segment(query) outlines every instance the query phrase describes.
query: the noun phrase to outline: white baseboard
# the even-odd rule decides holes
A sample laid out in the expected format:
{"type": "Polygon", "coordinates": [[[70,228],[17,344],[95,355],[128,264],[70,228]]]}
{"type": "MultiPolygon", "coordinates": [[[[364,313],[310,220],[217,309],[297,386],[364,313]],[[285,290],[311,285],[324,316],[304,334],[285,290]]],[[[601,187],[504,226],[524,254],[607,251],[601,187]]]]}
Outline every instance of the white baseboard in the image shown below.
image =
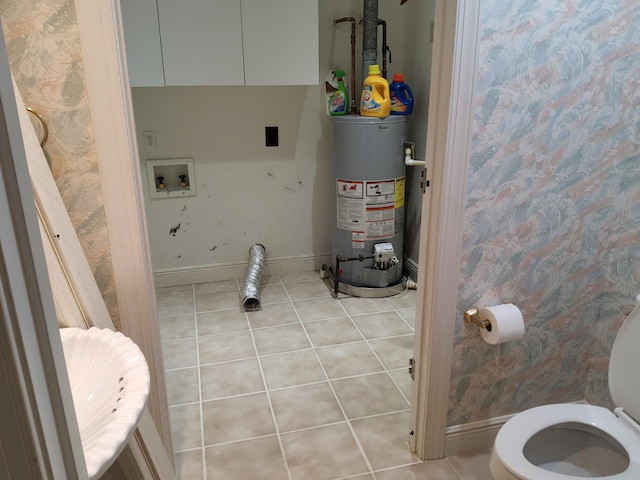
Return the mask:
{"type": "MultiPolygon", "coordinates": [[[[453,456],[492,448],[496,436],[501,427],[511,418],[517,414],[517,413],[501,416],[460,425],[451,426],[446,428],[445,441],[445,457],[453,456]]],[[[585,399],[566,403],[589,404],[585,399]]]]}
{"type": "Polygon", "coordinates": [[[515,414],[512,414],[478,421],[465,424],[447,427],[445,438],[445,457],[447,457],[484,450],[492,448],[496,436],[501,427],[515,414]]]}
{"type": "Polygon", "coordinates": [[[419,267],[417,262],[410,258],[405,258],[404,263],[405,270],[409,271],[409,275],[412,280],[417,281],[418,277],[418,269],[419,267]]]}
{"type": "MultiPolygon", "coordinates": [[[[248,262],[243,263],[235,263],[215,264],[154,270],[154,278],[156,287],[162,287],[236,279],[242,279],[246,274],[248,262]]],[[[331,264],[331,254],[327,254],[286,257],[271,259],[267,257],[262,275],[274,275],[306,272],[320,269],[323,264],[331,264]]]]}

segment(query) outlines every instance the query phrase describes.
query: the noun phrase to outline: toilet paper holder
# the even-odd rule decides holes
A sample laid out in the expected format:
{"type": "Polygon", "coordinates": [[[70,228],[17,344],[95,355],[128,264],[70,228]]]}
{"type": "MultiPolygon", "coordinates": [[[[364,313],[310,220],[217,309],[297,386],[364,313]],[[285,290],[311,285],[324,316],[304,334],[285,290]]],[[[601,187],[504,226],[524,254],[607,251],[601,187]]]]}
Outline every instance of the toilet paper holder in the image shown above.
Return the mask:
{"type": "Polygon", "coordinates": [[[468,324],[473,323],[477,325],[481,328],[491,331],[491,322],[487,319],[482,319],[480,315],[480,310],[477,306],[469,309],[464,312],[464,321],[468,324]]]}

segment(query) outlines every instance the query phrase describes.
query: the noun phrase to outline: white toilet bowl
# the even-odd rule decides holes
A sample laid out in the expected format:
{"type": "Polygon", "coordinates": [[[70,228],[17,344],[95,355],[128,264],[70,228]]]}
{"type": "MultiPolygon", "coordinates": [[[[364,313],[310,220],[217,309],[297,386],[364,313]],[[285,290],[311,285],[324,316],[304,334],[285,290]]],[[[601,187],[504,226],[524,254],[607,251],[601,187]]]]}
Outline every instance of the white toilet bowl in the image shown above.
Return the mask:
{"type": "Polygon", "coordinates": [[[501,428],[496,438],[490,461],[490,470],[495,480],[573,480],[591,478],[605,478],[609,480],[640,480],[640,426],[637,422],[640,417],[640,347],[640,307],[636,307],[626,320],[617,335],[612,349],[609,367],[609,386],[614,403],[621,406],[614,413],[602,407],[579,404],[558,404],[536,407],[515,415],[501,428]]]}
{"type": "Polygon", "coordinates": [[[490,461],[490,469],[495,480],[563,480],[605,477],[609,480],[640,479],[640,432],[634,431],[627,422],[603,407],[577,404],[556,404],[532,408],[513,417],[501,429],[496,438],[490,461]]]}

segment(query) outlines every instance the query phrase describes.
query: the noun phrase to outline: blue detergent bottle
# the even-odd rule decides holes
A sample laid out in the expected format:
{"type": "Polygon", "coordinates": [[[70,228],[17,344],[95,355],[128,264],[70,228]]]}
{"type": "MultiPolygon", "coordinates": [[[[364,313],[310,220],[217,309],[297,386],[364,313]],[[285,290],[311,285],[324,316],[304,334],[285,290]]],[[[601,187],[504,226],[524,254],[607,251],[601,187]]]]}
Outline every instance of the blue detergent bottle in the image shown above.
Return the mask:
{"type": "Polygon", "coordinates": [[[389,86],[391,103],[391,108],[390,115],[408,115],[412,113],[413,107],[413,95],[409,86],[404,83],[404,75],[400,73],[396,73],[393,77],[392,82],[389,86]]]}

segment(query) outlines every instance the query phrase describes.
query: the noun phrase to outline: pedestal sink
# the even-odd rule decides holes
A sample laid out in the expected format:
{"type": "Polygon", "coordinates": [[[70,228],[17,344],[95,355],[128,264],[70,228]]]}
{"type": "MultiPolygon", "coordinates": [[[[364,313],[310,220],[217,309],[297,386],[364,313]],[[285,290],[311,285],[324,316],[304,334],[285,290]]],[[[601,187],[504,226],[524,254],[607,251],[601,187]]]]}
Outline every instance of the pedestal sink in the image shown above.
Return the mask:
{"type": "Polygon", "coordinates": [[[120,333],[111,330],[92,327],[88,330],[77,328],[64,328],[60,330],[61,339],[87,468],[90,479],[96,479],[103,475],[129,441],[136,427],[149,394],[150,379],[148,366],[142,353],[132,340],[120,333]]]}

